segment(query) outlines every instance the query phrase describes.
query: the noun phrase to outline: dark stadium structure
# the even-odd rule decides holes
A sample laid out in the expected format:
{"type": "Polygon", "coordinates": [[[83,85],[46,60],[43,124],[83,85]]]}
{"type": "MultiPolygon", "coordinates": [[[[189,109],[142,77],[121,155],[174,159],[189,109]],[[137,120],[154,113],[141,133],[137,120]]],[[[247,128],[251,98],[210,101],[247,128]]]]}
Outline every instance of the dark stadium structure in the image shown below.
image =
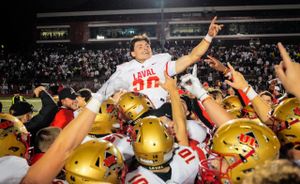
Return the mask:
{"type": "Polygon", "coordinates": [[[214,1],[201,1],[191,0],[187,1],[171,0],[156,0],[150,1],[140,0],[114,1],[110,2],[91,0],[79,0],[75,1],[51,1],[51,3],[44,1],[39,1],[37,4],[38,9],[35,35],[36,43],[58,43],[89,44],[102,43],[102,45],[109,43],[122,43],[128,41],[133,35],[145,33],[154,41],[163,44],[167,41],[180,40],[197,40],[206,34],[207,28],[212,17],[217,15],[219,17],[218,22],[225,25],[218,38],[224,40],[244,40],[259,39],[266,40],[280,37],[295,40],[300,34],[300,14],[300,4],[295,1],[222,1],[218,0],[214,1]]]}
{"type": "MultiPolygon", "coordinates": [[[[62,1],[56,0],[50,1],[43,0],[23,2],[10,1],[7,10],[11,10],[1,17],[6,28],[1,36],[1,42],[0,77],[5,89],[5,94],[20,90],[25,93],[31,90],[32,85],[54,81],[60,81],[64,83],[72,82],[80,87],[84,87],[81,81],[85,80],[85,85],[95,90],[115,71],[116,66],[131,59],[128,53],[128,44],[133,35],[146,33],[150,37],[155,53],[166,51],[172,54],[175,59],[188,52],[206,35],[210,21],[214,16],[218,16],[218,23],[224,24],[224,28],[214,40],[209,54],[219,54],[222,62],[229,58],[235,64],[242,66],[254,83],[265,89],[268,85],[264,83],[256,83],[255,78],[258,71],[254,68],[256,60],[260,58],[267,61],[273,61],[262,74],[262,81],[266,81],[274,75],[272,68],[279,60],[278,53],[274,44],[280,41],[286,44],[291,44],[290,48],[295,50],[294,58],[298,58],[297,52],[299,48],[300,34],[300,3],[294,0],[277,0],[273,1],[261,0],[246,1],[242,0],[230,0],[226,1],[216,0],[120,0],[107,1],[99,0],[66,0],[62,1]],[[233,55],[237,52],[246,52],[246,59],[243,54],[233,55]],[[252,57],[249,62],[249,52],[252,57]],[[15,6],[18,2],[20,6],[15,6]]],[[[199,71],[202,78],[212,72],[208,69],[203,70],[200,66],[199,71]]],[[[215,75],[209,77],[210,83],[221,78],[215,75]]]]}

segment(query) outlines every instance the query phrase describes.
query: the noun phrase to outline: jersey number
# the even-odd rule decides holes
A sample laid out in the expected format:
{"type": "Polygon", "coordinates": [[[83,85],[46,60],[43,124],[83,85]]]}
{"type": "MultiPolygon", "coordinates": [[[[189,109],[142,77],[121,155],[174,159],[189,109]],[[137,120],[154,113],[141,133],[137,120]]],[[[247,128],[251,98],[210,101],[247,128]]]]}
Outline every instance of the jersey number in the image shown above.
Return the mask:
{"type": "Polygon", "coordinates": [[[145,88],[149,89],[150,88],[155,88],[159,87],[159,77],[157,76],[151,76],[146,79],[142,79],[140,78],[133,81],[133,86],[134,86],[133,90],[137,92],[138,91],[144,90],[145,88]]]}
{"type": "Polygon", "coordinates": [[[114,143],[114,142],[116,139],[116,137],[120,139],[124,138],[123,137],[122,135],[118,134],[111,134],[113,135],[104,138],[104,140],[108,141],[109,142],[114,143]]]}
{"type": "Polygon", "coordinates": [[[184,149],[182,150],[178,153],[179,155],[180,156],[184,159],[187,164],[189,164],[191,160],[192,161],[195,157],[189,149],[184,149]]]}

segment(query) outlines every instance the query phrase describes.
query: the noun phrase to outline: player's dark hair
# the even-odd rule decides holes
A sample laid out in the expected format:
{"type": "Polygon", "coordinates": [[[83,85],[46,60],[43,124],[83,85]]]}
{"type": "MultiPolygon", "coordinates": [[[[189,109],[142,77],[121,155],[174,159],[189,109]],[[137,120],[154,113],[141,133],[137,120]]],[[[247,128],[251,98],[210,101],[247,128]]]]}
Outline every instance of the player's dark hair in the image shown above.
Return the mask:
{"type": "Polygon", "coordinates": [[[274,96],[268,91],[264,91],[260,93],[259,96],[264,96],[262,95],[268,96],[273,100],[274,100],[274,96]]]}
{"type": "Polygon", "coordinates": [[[145,41],[149,44],[151,44],[149,37],[145,34],[141,34],[143,35],[137,35],[132,38],[130,42],[130,54],[132,57],[131,52],[135,51],[134,50],[134,47],[136,42],[141,41],[145,41]]]}

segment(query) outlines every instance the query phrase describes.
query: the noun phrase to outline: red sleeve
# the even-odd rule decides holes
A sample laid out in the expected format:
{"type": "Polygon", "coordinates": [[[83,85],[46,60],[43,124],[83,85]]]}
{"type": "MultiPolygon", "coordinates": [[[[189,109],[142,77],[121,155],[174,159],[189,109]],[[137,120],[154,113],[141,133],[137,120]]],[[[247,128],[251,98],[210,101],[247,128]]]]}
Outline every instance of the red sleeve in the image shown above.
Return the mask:
{"type": "Polygon", "coordinates": [[[44,154],[45,153],[38,153],[36,154],[35,154],[32,158],[30,162],[30,165],[32,165],[40,159],[44,154]]]}
{"type": "Polygon", "coordinates": [[[60,109],[56,115],[50,126],[58,127],[60,128],[64,128],[70,121],[74,119],[73,111],[66,109],[60,109]]]}
{"type": "MultiPolygon", "coordinates": [[[[245,106],[249,105],[250,101],[246,95],[242,90],[235,90],[238,94],[237,95],[241,101],[243,105],[244,106],[245,106]]],[[[233,77],[232,80],[233,81],[234,81],[233,77]]]]}
{"type": "Polygon", "coordinates": [[[242,102],[245,106],[249,105],[250,101],[246,95],[242,90],[237,90],[239,94],[238,94],[242,101],[242,102]]]}
{"type": "Polygon", "coordinates": [[[211,119],[205,109],[202,105],[200,101],[198,101],[198,104],[202,111],[202,113],[206,120],[213,126],[215,126],[215,124],[211,119]]]}

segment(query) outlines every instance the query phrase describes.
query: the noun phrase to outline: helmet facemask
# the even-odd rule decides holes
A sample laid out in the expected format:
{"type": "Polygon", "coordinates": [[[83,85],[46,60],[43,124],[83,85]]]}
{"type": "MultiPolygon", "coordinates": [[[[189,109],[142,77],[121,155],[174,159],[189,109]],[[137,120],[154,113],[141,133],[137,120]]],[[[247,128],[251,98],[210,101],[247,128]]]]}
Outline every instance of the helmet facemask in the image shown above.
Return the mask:
{"type": "Polygon", "coordinates": [[[212,155],[208,160],[201,163],[207,171],[203,171],[204,179],[208,175],[211,179],[218,180],[223,183],[241,183],[244,178],[251,172],[253,171],[256,165],[263,164],[267,160],[278,159],[280,145],[278,139],[271,129],[270,129],[265,125],[261,123],[247,119],[236,119],[228,122],[217,129],[217,130],[213,138],[211,150],[212,155]]]}
{"type": "Polygon", "coordinates": [[[272,114],[272,119],[275,125],[274,129],[276,129],[278,137],[282,145],[289,144],[287,143],[299,144],[300,142],[300,102],[295,98],[289,98],[280,103],[275,109],[272,114]]]}

